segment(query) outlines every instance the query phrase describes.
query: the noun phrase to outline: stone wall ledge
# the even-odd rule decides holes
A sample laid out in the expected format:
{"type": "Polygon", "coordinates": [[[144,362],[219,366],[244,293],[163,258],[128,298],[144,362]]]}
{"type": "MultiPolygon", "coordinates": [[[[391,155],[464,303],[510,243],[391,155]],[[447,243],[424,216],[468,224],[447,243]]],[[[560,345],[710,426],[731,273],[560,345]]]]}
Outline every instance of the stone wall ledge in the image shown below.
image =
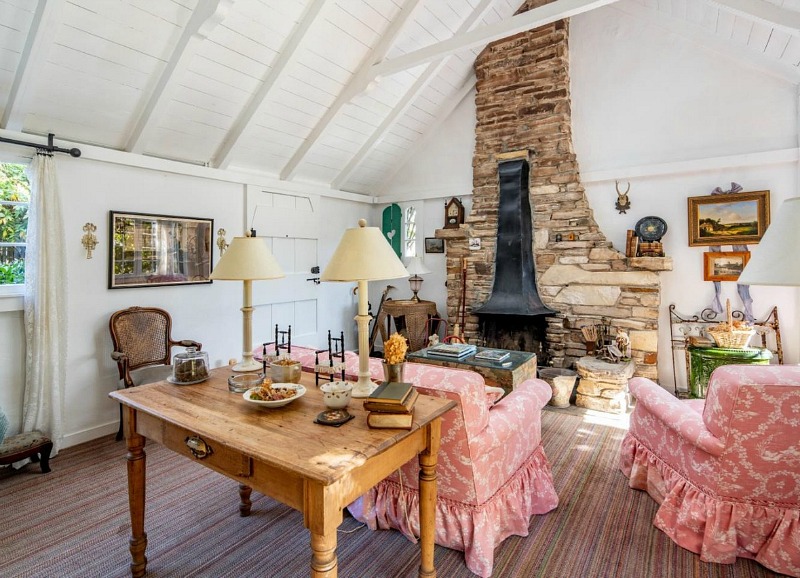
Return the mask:
{"type": "Polygon", "coordinates": [[[628,264],[631,268],[652,271],[673,271],[673,261],[671,257],[634,257],[628,259],[628,264]]]}

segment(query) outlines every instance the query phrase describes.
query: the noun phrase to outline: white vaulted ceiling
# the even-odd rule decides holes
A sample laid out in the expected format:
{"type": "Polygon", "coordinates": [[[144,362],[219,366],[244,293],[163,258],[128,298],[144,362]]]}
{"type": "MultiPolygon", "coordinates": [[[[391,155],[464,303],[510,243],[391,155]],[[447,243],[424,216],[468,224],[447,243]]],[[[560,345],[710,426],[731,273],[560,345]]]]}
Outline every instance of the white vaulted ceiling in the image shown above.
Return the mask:
{"type": "Polygon", "coordinates": [[[548,21],[614,3],[614,7],[644,19],[655,20],[716,50],[726,49],[797,84],[800,79],[800,0],[569,0],[561,0],[514,18],[520,0],[0,0],[0,128],[37,135],[55,134],[57,139],[218,168],[255,172],[298,183],[313,183],[356,193],[378,195],[427,136],[434,131],[474,85],[472,65],[477,54],[490,41],[548,21]]]}

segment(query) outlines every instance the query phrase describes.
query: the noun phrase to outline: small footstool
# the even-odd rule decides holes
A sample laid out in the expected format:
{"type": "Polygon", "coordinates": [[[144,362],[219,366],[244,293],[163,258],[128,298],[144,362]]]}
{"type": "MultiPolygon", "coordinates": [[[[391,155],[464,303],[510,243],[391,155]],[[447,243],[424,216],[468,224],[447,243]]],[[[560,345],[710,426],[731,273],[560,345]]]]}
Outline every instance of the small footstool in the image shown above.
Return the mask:
{"type": "Polygon", "coordinates": [[[0,446],[0,465],[5,465],[17,462],[29,457],[34,462],[39,461],[42,473],[47,473],[51,471],[49,465],[49,460],[53,445],[52,441],[41,432],[37,431],[33,431],[10,436],[5,438],[0,446]]]}

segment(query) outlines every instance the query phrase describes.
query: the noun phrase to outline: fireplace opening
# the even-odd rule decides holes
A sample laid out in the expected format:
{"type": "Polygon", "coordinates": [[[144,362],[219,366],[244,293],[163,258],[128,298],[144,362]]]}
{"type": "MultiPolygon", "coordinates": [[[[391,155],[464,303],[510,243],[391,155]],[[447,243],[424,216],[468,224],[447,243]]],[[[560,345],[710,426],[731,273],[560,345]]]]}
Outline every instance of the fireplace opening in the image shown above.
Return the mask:
{"type": "Polygon", "coordinates": [[[546,337],[547,321],[544,315],[531,316],[525,315],[500,315],[482,314],[480,318],[479,328],[481,345],[487,347],[536,353],[537,363],[540,367],[548,365],[549,357],[546,337]]]}

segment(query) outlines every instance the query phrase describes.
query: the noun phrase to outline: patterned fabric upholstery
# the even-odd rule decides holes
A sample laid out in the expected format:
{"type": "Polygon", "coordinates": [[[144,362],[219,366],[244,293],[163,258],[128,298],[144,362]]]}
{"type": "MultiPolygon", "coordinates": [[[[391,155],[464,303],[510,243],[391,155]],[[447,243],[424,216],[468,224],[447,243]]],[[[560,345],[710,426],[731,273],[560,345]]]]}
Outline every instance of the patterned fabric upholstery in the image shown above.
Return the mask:
{"type": "MultiPolygon", "coordinates": [[[[441,445],[437,466],[438,488],[435,543],[465,552],[466,564],[471,571],[483,577],[492,575],[494,548],[510,535],[527,536],[530,517],[535,514],[543,514],[557,507],[558,498],[553,485],[550,467],[541,444],[541,411],[551,396],[551,388],[546,382],[536,379],[527,380],[499,402],[496,388],[487,389],[483,377],[475,372],[407,362],[404,379],[413,383],[422,394],[453,399],[459,406],[443,416],[441,445]]],[[[419,535],[418,494],[419,462],[415,458],[379,484],[349,508],[355,517],[367,523],[371,529],[398,529],[414,542],[419,535]]],[[[293,347],[291,357],[300,361],[306,370],[314,370],[314,350],[293,347]]],[[[358,371],[358,355],[347,351],[346,359],[348,379],[355,379],[358,371]]],[[[383,379],[381,359],[370,359],[370,371],[373,379],[383,379]]]]}
{"type": "Polygon", "coordinates": [[[679,545],[698,554],[706,562],[733,563],[737,557],[750,558],[777,572],[800,578],[800,446],[797,433],[800,427],[800,366],[729,365],[716,369],[710,378],[707,399],[680,401],[649,380],[642,378],[631,379],[630,388],[637,400],[629,431],[622,444],[620,466],[631,487],[647,491],[660,505],[654,524],[679,545]]]}
{"type": "Polygon", "coordinates": [[[0,449],[0,458],[20,453],[33,448],[38,447],[50,441],[42,432],[37,431],[33,431],[10,436],[6,438],[0,449]]]}

